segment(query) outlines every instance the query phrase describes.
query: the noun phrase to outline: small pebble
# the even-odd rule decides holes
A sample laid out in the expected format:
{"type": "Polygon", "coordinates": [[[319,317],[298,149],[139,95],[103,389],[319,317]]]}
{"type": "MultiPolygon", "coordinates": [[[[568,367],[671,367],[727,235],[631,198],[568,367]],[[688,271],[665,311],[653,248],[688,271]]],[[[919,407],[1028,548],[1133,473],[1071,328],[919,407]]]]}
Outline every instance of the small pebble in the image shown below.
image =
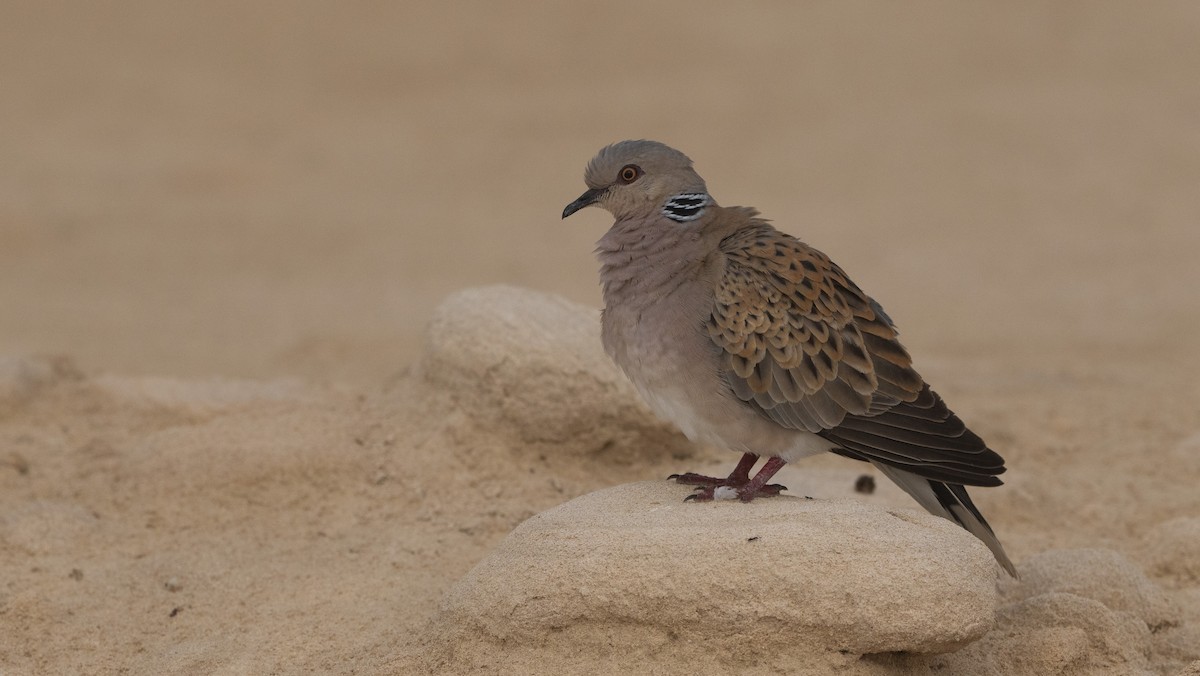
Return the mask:
{"type": "Polygon", "coordinates": [[[854,490],[859,493],[866,494],[873,494],[876,487],[876,483],[874,477],[870,475],[865,474],[860,476],[859,476],[854,485],[854,490]]]}

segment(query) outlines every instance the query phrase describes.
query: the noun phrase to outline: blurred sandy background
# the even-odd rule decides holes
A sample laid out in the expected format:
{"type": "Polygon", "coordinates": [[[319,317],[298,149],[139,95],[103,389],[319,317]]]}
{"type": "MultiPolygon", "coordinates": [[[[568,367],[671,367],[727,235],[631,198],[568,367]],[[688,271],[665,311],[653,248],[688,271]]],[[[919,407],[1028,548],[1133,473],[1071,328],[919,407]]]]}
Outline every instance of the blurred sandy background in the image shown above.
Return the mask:
{"type": "Polygon", "coordinates": [[[560,224],[560,208],[582,191],[582,165],[603,144],[629,137],[659,138],[690,153],[720,201],[756,206],[780,226],[827,251],[892,311],[917,355],[1010,350],[1042,359],[1104,345],[1130,353],[1191,344],[1200,271],[1191,263],[1200,242],[1200,13],[1193,3],[755,3],[747,5],[604,2],[573,6],[526,3],[114,3],[6,3],[0,31],[0,352],[66,352],[88,370],[189,375],[299,376],[369,382],[412,361],[431,308],[452,289],[505,280],[598,304],[592,246],[608,222],[598,210],[560,224]]]}
{"type": "MultiPolygon", "coordinates": [[[[560,222],[561,208],[583,191],[582,169],[597,148],[623,138],[657,138],[689,153],[719,202],[755,206],[779,226],[827,252],[890,311],[922,371],[1008,456],[1017,488],[979,499],[1018,560],[1064,538],[1075,544],[1137,542],[1141,499],[1157,521],[1196,513],[1193,476],[1165,503],[1147,498],[1175,466],[1147,452],[1174,446],[1200,429],[1196,384],[1200,297],[1200,6],[1192,2],[649,3],[616,1],[594,3],[8,2],[0,9],[0,355],[65,354],[84,376],[289,378],[369,393],[398,376],[422,353],[423,330],[438,302],[453,290],[499,281],[599,304],[592,246],[610,221],[597,209],[560,222]],[[1036,504],[1057,495],[1054,470],[1078,480],[1082,492],[1047,509],[1036,504]],[[1063,514],[1085,514],[1088,525],[1055,533],[1047,524],[1063,514]]],[[[615,475],[490,516],[480,541],[451,547],[412,583],[421,613],[522,516],[619,477],[615,475]]],[[[12,424],[27,436],[60,422],[73,425],[70,449],[87,445],[87,416],[109,408],[50,403],[12,424]]],[[[65,491],[52,475],[28,499],[65,491]]],[[[396,637],[383,634],[372,653],[383,661],[396,637]]]]}

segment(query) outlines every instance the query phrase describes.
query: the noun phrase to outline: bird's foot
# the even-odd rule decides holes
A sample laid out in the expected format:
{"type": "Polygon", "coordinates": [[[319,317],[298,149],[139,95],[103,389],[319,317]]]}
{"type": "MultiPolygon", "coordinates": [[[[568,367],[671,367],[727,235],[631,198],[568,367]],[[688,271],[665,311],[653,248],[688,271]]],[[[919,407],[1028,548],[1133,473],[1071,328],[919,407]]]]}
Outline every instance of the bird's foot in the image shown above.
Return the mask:
{"type": "Polygon", "coordinates": [[[756,498],[765,497],[777,497],[782,490],[786,490],[786,486],[779,484],[771,484],[755,487],[748,483],[737,486],[722,483],[718,485],[711,485],[697,486],[693,494],[686,497],[684,501],[706,502],[720,500],[739,500],[743,502],[749,502],[756,498]]]}
{"type": "Polygon", "coordinates": [[[698,486],[693,495],[687,497],[684,501],[696,501],[701,502],[738,499],[743,502],[749,502],[758,497],[776,497],[786,486],[765,483],[786,463],[779,457],[771,457],[752,480],[748,475],[759,456],[746,452],[732,473],[727,477],[722,479],[690,473],[671,475],[668,480],[674,479],[679,484],[698,486]]]}

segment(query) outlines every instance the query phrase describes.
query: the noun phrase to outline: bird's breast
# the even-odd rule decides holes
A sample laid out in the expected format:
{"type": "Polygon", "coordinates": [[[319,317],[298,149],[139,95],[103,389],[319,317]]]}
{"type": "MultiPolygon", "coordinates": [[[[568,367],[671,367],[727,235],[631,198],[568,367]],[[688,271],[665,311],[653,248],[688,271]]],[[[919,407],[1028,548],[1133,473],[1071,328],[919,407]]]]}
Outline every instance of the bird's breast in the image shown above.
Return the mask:
{"type": "Polygon", "coordinates": [[[727,388],[719,372],[717,349],[704,331],[703,324],[706,314],[687,299],[664,297],[653,303],[637,304],[610,301],[604,310],[602,335],[606,351],[633,383],[646,403],[658,416],[675,424],[692,440],[721,444],[721,440],[713,435],[710,422],[714,417],[713,406],[726,404],[727,388]]]}

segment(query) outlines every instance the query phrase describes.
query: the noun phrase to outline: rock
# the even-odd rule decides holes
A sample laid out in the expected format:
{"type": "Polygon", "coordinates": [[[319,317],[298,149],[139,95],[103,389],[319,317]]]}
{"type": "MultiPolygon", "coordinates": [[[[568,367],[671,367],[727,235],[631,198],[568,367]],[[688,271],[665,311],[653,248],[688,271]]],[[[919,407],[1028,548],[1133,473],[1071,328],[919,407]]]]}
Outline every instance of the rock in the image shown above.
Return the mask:
{"type": "Polygon", "coordinates": [[[599,312],[557,296],[508,286],[493,286],[463,290],[447,298],[437,309],[426,334],[426,349],[414,372],[426,382],[451,394],[454,404],[492,432],[512,436],[518,443],[552,446],[556,454],[586,454],[616,446],[630,447],[633,439],[645,446],[679,449],[689,446],[680,433],[656,418],[641,401],[633,387],[607,357],[600,342],[599,312]]]}
{"type": "Polygon", "coordinates": [[[1111,610],[1131,613],[1152,630],[1179,623],[1178,611],[1171,606],[1168,598],[1160,588],[1147,578],[1140,568],[1116,551],[1103,549],[1077,549],[1073,550],[1052,550],[1041,553],[1023,562],[1021,569],[1023,586],[1018,590],[1018,598],[1027,598],[1050,593],[1067,593],[1099,602],[1111,610]]]}
{"type": "Polygon", "coordinates": [[[425,638],[428,669],[449,672],[520,670],[550,655],[583,668],[592,663],[619,672],[646,667],[646,650],[656,663],[684,660],[703,668],[760,666],[777,658],[789,664],[829,665],[864,654],[897,651],[930,653],[954,650],[983,636],[993,626],[998,569],[989,551],[973,536],[946,520],[914,511],[886,510],[851,501],[817,501],[783,497],[752,502],[684,503],[688,488],[660,481],[622,485],[583,496],[528,519],[448,592],[425,638]]]}
{"type": "Polygon", "coordinates": [[[1171,520],[1158,525],[1145,535],[1142,559],[1148,563],[1148,572],[1157,577],[1165,577],[1175,584],[1186,585],[1200,584],[1200,518],[1191,518],[1185,517],[1171,520]]]}
{"type": "Polygon", "coordinates": [[[978,673],[979,664],[987,664],[996,674],[1040,676],[1046,674],[1090,676],[1098,674],[1121,675],[1154,674],[1165,658],[1185,665],[1197,655],[1196,632],[1162,590],[1135,565],[1118,552],[1102,549],[1050,550],[1026,559],[1021,566],[1022,582],[1007,585],[1009,601],[999,612],[996,631],[956,655],[948,656],[940,666],[951,673],[978,673]],[[1154,654],[1161,663],[1153,665],[1148,656],[1154,654]]]}
{"type": "MultiPolygon", "coordinates": [[[[997,629],[982,640],[953,655],[948,655],[938,667],[947,673],[994,673],[1006,676],[1044,676],[1050,674],[1065,676],[1128,676],[1154,673],[1147,658],[1151,637],[1147,626],[1131,613],[1111,610],[1099,601],[1064,592],[1049,592],[1007,605],[999,611],[997,629]]],[[[1027,567],[1022,566],[1023,577],[1027,567]]]]}
{"type": "Polygon", "coordinates": [[[29,398],[42,388],[62,379],[77,379],[81,376],[70,360],[64,357],[52,357],[48,358],[19,356],[0,356],[0,403],[7,401],[18,402],[29,398]]]}
{"type": "Polygon", "coordinates": [[[1161,663],[1171,659],[1181,664],[1187,664],[1200,660],[1200,620],[1194,619],[1168,630],[1156,633],[1153,637],[1152,655],[1161,663]]]}

